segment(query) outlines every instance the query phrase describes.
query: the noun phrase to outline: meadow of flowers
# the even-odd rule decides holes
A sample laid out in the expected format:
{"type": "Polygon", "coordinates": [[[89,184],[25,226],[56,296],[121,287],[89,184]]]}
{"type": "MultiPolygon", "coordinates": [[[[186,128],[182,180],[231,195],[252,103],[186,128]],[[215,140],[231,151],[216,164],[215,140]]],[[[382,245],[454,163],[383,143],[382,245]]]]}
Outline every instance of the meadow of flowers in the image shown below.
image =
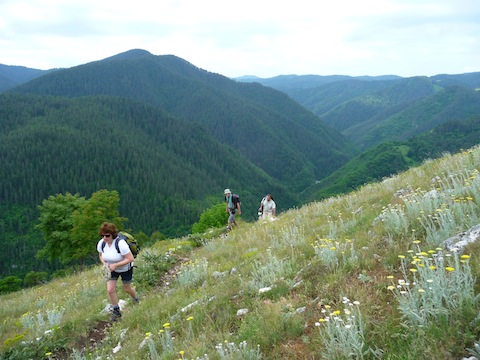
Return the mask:
{"type": "MultiPolygon", "coordinates": [[[[122,319],[107,329],[104,336],[93,346],[85,346],[89,332],[109,317],[103,311],[106,304],[105,287],[99,267],[34,288],[0,297],[0,358],[89,359],[406,359],[459,359],[480,354],[479,334],[480,328],[478,276],[480,272],[477,244],[445,250],[445,240],[480,223],[480,147],[459,154],[449,155],[374,184],[368,184],[352,193],[327,199],[284,212],[273,222],[243,223],[228,235],[188,237],[160,242],[138,255],[136,284],[141,300],[137,306],[127,301],[122,319]]],[[[119,296],[126,299],[119,285],[119,296]]]]}

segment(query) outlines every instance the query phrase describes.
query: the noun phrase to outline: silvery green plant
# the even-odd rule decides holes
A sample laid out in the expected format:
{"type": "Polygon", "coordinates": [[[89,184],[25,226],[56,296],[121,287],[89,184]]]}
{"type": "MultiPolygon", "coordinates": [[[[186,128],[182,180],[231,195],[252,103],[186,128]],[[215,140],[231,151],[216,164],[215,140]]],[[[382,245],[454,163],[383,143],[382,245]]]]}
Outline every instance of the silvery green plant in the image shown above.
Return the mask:
{"type": "Polygon", "coordinates": [[[401,254],[401,272],[404,278],[398,280],[398,284],[393,284],[388,287],[393,292],[399,303],[399,308],[408,324],[414,326],[425,326],[433,324],[441,316],[450,317],[455,315],[455,311],[475,306],[478,302],[478,298],[474,292],[475,280],[472,275],[468,260],[470,256],[466,255],[460,256],[457,252],[451,253],[445,253],[440,252],[433,254],[426,252],[418,251],[408,259],[401,254]]]}
{"type": "Polygon", "coordinates": [[[267,249],[267,258],[262,262],[255,259],[251,273],[251,280],[250,285],[256,290],[274,285],[276,281],[291,276],[294,270],[292,264],[293,258],[287,259],[279,259],[274,255],[272,253],[271,249],[267,249]]]}
{"type": "Polygon", "coordinates": [[[377,355],[380,351],[373,351],[366,346],[365,339],[365,327],[360,310],[358,301],[351,302],[348,298],[343,297],[342,302],[344,310],[331,310],[329,306],[321,310],[324,317],[314,324],[319,328],[324,347],[321,354],[322,358],[333,360],[348,359],[365,359],[368,354],[377,355]]]}
{"type": "Polygon", "coordinates": [[[314,249],[316,256],[320,261],[328,267],[332,269],[338,266],[338,256],[337,247],[339,244],[339,242],[326,238],[322,239],[317,239],[312,245],[314,249]]]}
{"type": "Polygon", "coordinates": [[[316,257],[325,265],[332,269],[340,265],[340,260],[343,265],[349,263],[354,264],[358,259],[358,255],[354,248],[353,240],[347,239],[343,242],[333,240],[324,238],[316,240],[312,245],[314,249],[316,257]]]}
{"type": "Polygon", "coordinates": [[[407,237],[410,233],[410,222],[408,217],[405,211],[405,207],[401,204],[389,205],[383,209],[380,218],[383,224],[386,234],[390,236],[394,236],[407,237]]]}
{"type": "Polygon", "coordinates": [[[207,276],[208,265],[208,261],[204,258],[198,260],[192,261],[182,264],[176,278],[177,283],[181,286],[187,287],[190,286],[200,286],[205,280],[207,276]]]}
{"type": "Polygon", "coordinates": [[[300,225],[291,225],[293,226],[286,227],[281,230],[278,237],[276,237],[276,241],[274,242],[274,246],[279,248],[287,246],[296,247],[302,245],[306,243],[306,238],[304,228],[300,225]]]}
{"type": "Polygon", "coordinates": [[[54,327],[60,323],[66,308],[60,307],[56,307],[51,309],[47,309],[44,314],[42,311],[38,310],[36,314],[30,312],[23,314],[20,321],[24,330],[30,329],[36,332],[37,334],[45,331],[46,329],[54,327]]]}
{"type": "Polygon", "coordinates": [[[225,341],[224,344],[220,343],[215,347],[218,355],[223,360],[254,360],[261,359],[262,357],[259,345],[255,348],[249,348],[245,340],[236,345],[235,343],[225,341]]]}

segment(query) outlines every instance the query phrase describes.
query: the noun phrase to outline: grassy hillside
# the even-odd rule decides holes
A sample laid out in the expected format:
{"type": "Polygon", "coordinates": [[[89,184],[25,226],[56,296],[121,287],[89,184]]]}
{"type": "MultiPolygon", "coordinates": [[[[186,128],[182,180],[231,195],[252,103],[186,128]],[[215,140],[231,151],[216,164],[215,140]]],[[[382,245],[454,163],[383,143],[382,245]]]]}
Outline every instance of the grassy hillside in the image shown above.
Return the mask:
{"type": "Polygon", "coordinates": [[[210,233],[201,238],[189,237],[158,243],[140,254],[135,277],[141,300],[139,305],[126,304],[122,320],[110,326],[101,312],[105,305],[105,286],[101,278],[100,267],[32,289],[0,297],[0,328],[1,358],[64,358],[73,353],[75,359],[113,358],[146,359],[288,359],[343,359],[351,357],[359,359],[457,359],[474,354],[480,323],[478,316],[479,288],[476,279],[480,273],[478,245],[472,245],[462,253],[445,251],[443,241],[480,223],[480,147],[455,155],[449,155],[378,183],[365,186],[348,195],[331,198],[282,213],[275,222],[245,224],[225,237],[210,233]],[[166,277],[164,271],[172,262],[176,265],[166,277]]]}
{"type": "Polygon", "coordinates": [[[134,50],[106,59],[55,72],[34,80],[15,89],[16,93],[29,93],[71,97],[105,95],[129,98],[155,106],[175,116],[203,126],[219,141],[238,150],[251,162],[271,176],[296,189],[301,189],[313,182],[315,178],[324,177],[342,165],[357,153],[356,148],[339,133],[327,127],[317,117],[281,92],[255,84],[241,84],[222,76],[198,68],[184,60],[174,56],[155,56],[143,50],[134,50]]]}

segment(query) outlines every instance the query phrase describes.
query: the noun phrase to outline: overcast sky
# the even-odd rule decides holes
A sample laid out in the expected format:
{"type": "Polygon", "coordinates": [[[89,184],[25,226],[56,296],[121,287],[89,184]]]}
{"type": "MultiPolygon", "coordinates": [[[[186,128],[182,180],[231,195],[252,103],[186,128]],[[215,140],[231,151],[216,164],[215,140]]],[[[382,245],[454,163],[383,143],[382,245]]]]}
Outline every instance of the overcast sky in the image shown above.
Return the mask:
{"type": "Polygon", "coordinates": [[[209,71],[232,77],[247,75],[270,77],[282,74],[353,75],[376,75],[393,74],[403,76],[450,74],[480,71],[480,0],[275,0],[245,0],[241,1],[211,0],[0,0],[0,64],[24,66],[41,69],[70,67],[101,59],[135,48],[144,49],[155,55],[173,54],[209,71]]]}

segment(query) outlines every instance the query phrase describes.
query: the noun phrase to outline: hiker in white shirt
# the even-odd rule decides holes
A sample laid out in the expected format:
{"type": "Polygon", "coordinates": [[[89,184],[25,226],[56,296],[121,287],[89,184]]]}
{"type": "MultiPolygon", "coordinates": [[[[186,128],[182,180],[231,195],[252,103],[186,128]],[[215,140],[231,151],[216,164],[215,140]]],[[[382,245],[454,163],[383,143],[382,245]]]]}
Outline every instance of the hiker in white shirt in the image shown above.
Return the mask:
{"type": "Polygon", "coordinates": [[[260,205],[259,212],[261,212],[262,213],[261,218],[263,220],[272,219],[275,217],[276,213],[276,205],[271,195],[272,194],[267,194],[262,200],[260,205]]]}

